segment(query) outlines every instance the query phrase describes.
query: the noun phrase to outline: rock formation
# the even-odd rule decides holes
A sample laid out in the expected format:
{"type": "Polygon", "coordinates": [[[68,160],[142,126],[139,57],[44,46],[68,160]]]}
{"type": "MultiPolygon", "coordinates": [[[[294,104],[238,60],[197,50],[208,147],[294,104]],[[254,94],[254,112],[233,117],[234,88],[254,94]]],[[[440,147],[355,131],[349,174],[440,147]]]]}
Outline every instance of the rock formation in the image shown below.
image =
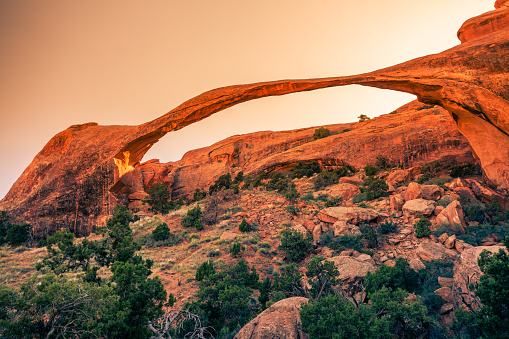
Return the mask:
{"type": "MultiPolygon", "coordinates": [[[[138,126],[100,126],[94,123],[73,126],[53,137],[23,173],[0,204],[0,209],[9,211],[14,217],[32,222],[38,230],[51,223],[51,228],[70,227],[78,233],[86,233],[99,216],[107,213],[115,199],[108,191],[114,192],[118,196],[136,191],[131,185],[139,174],[135,171],[147,150],[168,132],[177,130],[236,104],[264,97],[352,84],[395,90],[415,94],[421,102],[441,106],[450,112],[462,134],[466,137],[479,160],[486,180],[491,184],[503,189],[509,189],[509,117],[509,89],[507,85],[509,74],[509,29],[506,24],[509,11],[506,1],[497,1],[496,10],[468,20],[458,34],[463,43],[444,52],[419,58],[394,66],[361,75],[316,79],[276,81],[224,87],[206,92],[186,102],[159,118],[138,126]]],[[[271,160],[267,159],[263,166],[267,167],[271,160]]]]}

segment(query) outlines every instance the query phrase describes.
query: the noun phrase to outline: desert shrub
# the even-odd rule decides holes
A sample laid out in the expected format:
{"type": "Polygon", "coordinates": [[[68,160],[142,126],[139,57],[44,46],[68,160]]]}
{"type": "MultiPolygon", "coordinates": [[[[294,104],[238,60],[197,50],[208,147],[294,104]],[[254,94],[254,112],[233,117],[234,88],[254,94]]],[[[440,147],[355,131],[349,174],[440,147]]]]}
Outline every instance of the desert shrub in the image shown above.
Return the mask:
{"type": "Polygon", "coordinates": [[[452,178],[447,176],[445,177],[433,177],[427,180],[423,181],[421,181],[423,185],[437,185],[441,187],[445,190],[449,189],[445,186],[445,183],[451,182],[452,178]]]}
{"type": "Polygon", "coordinates": [[[353,203],[358,203],[369,200],[367,198],[367,192],[363,192],[353,197],[352,200],[353,203]]]}
{"type": "Polygon", "coordinates": [[[463,177],[473,175],[478,175],[482,174],[481,167],[477,164],[465,164],[463,165],[459,165],[451,167],[450,172],[450,176],[454,178],[461,177],[463,177]]]}
{"type": "Polygon", "coordinates": [[[243,171],[240,171],[235,177],[233,181],[234,182],[232,183],[237,185],[241,183],[244,179],[244,175],[243,171]]]}
{"type": "Polygon", "coordinates": [[[388,266],[384,264],[373,273],[369,272],[367,273],[364,284],[365,284],[367,293],[373,293],[385,286],[394,290],[400,288],[410,292],[414,292],[418,290],[420,286],[420,275],[412,269],[406,260],[402,258],[398,258],[394,267],[388,266]]]}
{"type": "Polygon", "coordinates": [[[320,173],[321,171],[320,165],[317,161],[313,161],[309,162],[299,161],[294,167],[292,171],[292,178],[301,178],[305,176],[310,177],[316,173],[320,173]]]}
{"type": "Polygon", "coordinates": [[[188,211],[186,216],[182,217],[181,221],[181,225],[184,227],[195,227],[198,231],[203,230],[203,226],[200,216],[201,218],[201,210],[200,206],[198,206],[194,208],[189,210],[188,211]]]}
{"type": "Polygon", "coordinates": [[[383,156],[379,155],[375,158],[377,159],[375,165],[377,167],[380,169],[385,170],[389,168],[390,168],[390,160],[383,156]]]}
{"type": "Polygon", "coordinates": [[[428,109],[430,109],[436,106],[434,105],[426,104],[421,106],[415,109],[418,111],[428,109]]]}
{"type": "Polygon", "coordinates": [[[297,215],[299,211],[299,208],[292,204],[293,205],[289,205],[285,207],[286,212],[287,212],[293,215],[297,215]]]}
{"type": "Polygon", "coordinates": [[[287,190],[284,195],[287,200],[292,204],[295,204],[300,195],[297,191],[294,183],[292,182],[291,181],[287,188],[287,190]]]}
{"type": "Polygon", "coordinates": [[[440,199],[436,201],[437,206],[440,206],[445,208],[446,207],[451,203],[449,201],[442,199],[440,199]]]}
{"type": "Polygon", "coordinates": [[[396,233],[398,229],[398,225],[395,223],[390,221],[386,221],[386,222],[380,224],[379,227],[379,231],[381,234],[396,233]]]}
{"type": "Polygon", "coordinates": [[[151,205],[150,206],[149,210],[155,213],[166,214],[171,210],[178,209],[184,204],[183,200],[181,199],[177,201],[168,201],[171,197],[169,192],[167,188],[164,184],[160,183],[156,183],[153,187],[148,190],[149,197],[141,202],[151,205]]]}
{"type": "Polygon", "coordinates": [[[466,217],[471,221],[476,221],[480,223],[482,223],[486,221],[486,217],[484,209],[480,204],[470,204],[472,205],[463,206],[463,210],[465,214],[466,217]]]}
{"type": "Polygon", "coordinates": [[[149,233],[136,237],[136,241],[139,245],[147,248],[168,247],[175,246],[183,242],[184,238],[181,234],[177,234],[171,233],[167,239],[155,241],[153,236],[149,233]]]}
{"type": "Polygon", "coordinates": [[[457,238],[464,241],[469,244],[476,246],[480,246],[485,238],[489,237],[494,233],[500,240],[504,239],[509,236],[509,229],[507,225],[489,224],[481,224],[477,226],[468,226],[464,234],[457,234],[457,238]]]}
{"type": "Polygon", "coordinates": [[[252,231],[252,226],[245,220],[247,219],[243,219],[240,224],[239,226],[239,230],[242,232],[248,232],[252,231]]]}
{"type": "Polygon", "coordinates": [[[313,239],[312,235],[308,232],[305,238],[300,232],[293,229],[285,229],[280,233],[280,237],[281,243],[278,247],[278,250],[285,252],[286,257],[288,261],[293,262],[299,262],[312,251],[313,247],[313,239]]]}
{"type": "Polygon", "coordinates": [[[244,246],[239,243],[234,243],[230,248],[229,253],[230,251],[231,256],[234,257],[234,258],[239,256],[241,252],[242,252],[245,250],[245,246],[244,246]]]}
{"type": "Polygon", "coordinates": [[[336,169],[331,171],[322,171],[313,179],[313,183],[316,190],[318,190],[331,185],[337,184],[340,178],[350,175],[350,170],[346,167],[340,167],[336,169]]]}
{"type": "Polygon", "coordinates": [[[325,127],[321,127],[317,129],[316,129],[313,135],[314,140],[316,140],[327,137],[331,135],[331,133],[329,129],[325,127]]]}
{"type": "Polygon", "coordinates": [[[443,169],[444,166],[442,162],[441,162],[437,160],[430,162],[426,163],[421,166],[422,171],[422,175],[421,176],[417,181],[419,184],[423,184],[433,178],[439,175],[439,174],[443,169]]]}
{"type": "Polygon", "coordinates": [[[171,232],[170,234],[170,230],[167,224],[165,223],[160,223],[152,232],[152,237],[153,237],[155,241],[160,241],[169,239],[171,232]]]}
{"type": "Polygon", "coordinates": [[[417,238],[422,238],[431,235],[431,231],[430,229],[431,223],[427,218],[423,217],[422,217],[414,224],[415,230],[415,234],[417,238]]]}
{"type": "Polygon", "coordinates": [[[368,176],[373,176],[377,174],[379,170],[379,168],[370,164],[367,164],[364,168],[365,174],[368,176]]]}
{"type": "Polygon", "coordinates": [[[340,206],[342,199],[341,197],[331,197],[330,200],[328,198],[325,202],[325,207],[331,207],[340,206]]]}
{"type": "Polygon", "coordinates": [[[214,261],[210,260],[202,263],[198,268],[196,272],[195,278],[197,281],[201,281],[211,276],[216,273],[213,262],[214,261]]]}
{"type": "Polygon", "coordinates": [[[193,196],[193,200],[191,201],[195,202],[199,201],[203,199],[207,196],[207,193],[204,191],[197,188],[194,193],[193,196]]]}
{"type": "Polygon", "coordinates": [[[367,244],[367,247],[372,248],[377,248],[379,244],[378,239],[377,231],[376,227],[368,224],[364,224],[359,227],[362,234],[362,238],[366,240],[367,244]]]}
{"type": "Polygon", "coordinates": [[[418,271],[420,284],[419,288],[417,292],[422,298],[423,302],[428,308],[431,311],[438,311],[443,304],[443,300],[434,293],[434,291],[441,287],[438,281],[438,277],[452,278],[453,274],[454,262],[449,259],[443,260],[425,262],[425,268],[418,271]]]}
{"type": "Polygon", "coordinates": [[[358,117],[359,121],[360,122],[364,122],[370,119],[367,115],[363,114],[362,114],[358,117]]]}
{"type": "Polygon", "coordinates": [[[388,184],[382,179],[374,179],[369,185],[366,189],[364,193],[366,193],[366,200],[370,201],[381,197],[388,196],[389,192],[388,193],[389,188],[388,184]]]}
{"type": "Polygon", "coordinates": [[[269,177],[269,179],[265,186],[269,190],[274,190],[281,194],[285,193],[288,189],[288,186],[290,186],[294,183],[289,179],[287,175],[281,172],[272,172],[269,177]]]}
{"type": "Polygon", "coordinates": [[[310,201],[314,200],[314,197],[312,193],[308,193],[300,197],[301,200],[306,201],[310,201]]]}
{"type": "Polygon", "coordinates": [[[231,173],[226,173],[228,174],[221,175],[214,183],[214,184],[209,187],[209,194],[213,194],[215,192],[220,192],[222,188],[229,189],[232,184],[231,177],[231,173]]]}
{"type": "Polygon", "coordinates": [[[340,252],[347,249],[353,249],[358,251],[362,251],[362,244],[359,242],[362,236],[358,235],[359,236],[353,235],[346,235],[335,237],[332,230],[328,232],[324,233],[320,236],[320,243],[322,246],[326,246],[337,252],[340,252]]]}

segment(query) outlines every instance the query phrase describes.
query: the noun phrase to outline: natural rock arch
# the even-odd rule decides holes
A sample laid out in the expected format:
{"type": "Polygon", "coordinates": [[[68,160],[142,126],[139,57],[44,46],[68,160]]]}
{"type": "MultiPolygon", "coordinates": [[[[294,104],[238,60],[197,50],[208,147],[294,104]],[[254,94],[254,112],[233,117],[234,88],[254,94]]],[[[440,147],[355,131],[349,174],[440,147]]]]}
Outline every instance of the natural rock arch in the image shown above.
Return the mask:
{"type": "Polygon", "coordinates": [[[463,43],[441,53],[419,58],[397,65],[372,72],[354,76],[298,80],[285,80],[224,87],[206,92],[182,104],[159,118],[138,126],[100,126],[95,123],[72,126],[53,137],[22,174],[0,204],[0,208],[37,224],[39,228],[47,224],[54,228],[73,226],[76,233],[87,233],[100,216],[109,213],[114,199],[108,191],[121,195],[130,190],[130,174],[139,163],[150,147],[168,132],[177,130],[227,108],[246,101],[265,97],[353,84],[400,91],[415,94],[422,103],[439,105],[449,111],[455,120],[459,130],[468,140],[479,160],[486,180],[493,185],[503,189],[509,189],[509,80],[509,8],[502,1],[498,1],[498,9],[469,20],[463,25],[458,34],[463,43]]]}

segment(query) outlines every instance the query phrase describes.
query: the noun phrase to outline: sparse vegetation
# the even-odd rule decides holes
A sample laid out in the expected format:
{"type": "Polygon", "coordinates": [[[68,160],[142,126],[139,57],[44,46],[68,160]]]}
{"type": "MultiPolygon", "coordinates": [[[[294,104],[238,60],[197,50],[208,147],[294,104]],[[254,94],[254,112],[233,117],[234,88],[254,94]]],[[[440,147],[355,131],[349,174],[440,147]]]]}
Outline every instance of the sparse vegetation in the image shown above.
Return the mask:
{"type": "Polygon", "coordinates": [[[431,223],[427,218],[423,217],[422,217],[414,224],[415,230],[415,234],[417,238],[422,238],[431,235],[431,231],[430,229],[431,223]]]}
{"type": "Polygon", "coordinates": [[[322,139],[331,135],[331,133],[329,129],[325,127],[321,127],[317,129],[316,129],[313,135],[314,140],[322,139]]]}

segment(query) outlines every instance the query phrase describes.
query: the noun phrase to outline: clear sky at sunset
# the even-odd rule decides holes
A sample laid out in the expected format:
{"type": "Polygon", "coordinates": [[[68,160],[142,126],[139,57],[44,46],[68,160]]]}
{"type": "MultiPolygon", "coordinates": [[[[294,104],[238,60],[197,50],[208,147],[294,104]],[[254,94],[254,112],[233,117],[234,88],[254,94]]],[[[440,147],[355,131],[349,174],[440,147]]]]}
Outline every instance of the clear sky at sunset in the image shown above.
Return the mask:
{"type": "MultiPolygon", "coordinates": [[[[357,1],[335,0],[24,0],[0,0],[0,177],[0,199],[4,196],[13,183],[52,136],[71,125],[93,121],[103,125],[123,125],[140,124],[161,116],[186,100],[208,90],[222,86],[273,80],[340,76],[366,72],[396,64],[417,57],[439,52],[460,43],[455,33],[466,19],[493,9],[494,0],[369,0],[357,1]]],[[[353,121],[362,113],[372,117],[389,112],[414,99],[412,95],[357,86],[350,86],[262,99],[240,104],[177,132],[169,133],[147,153],[144,159],[159,158],[163,162],[180,159],[186,151],[213,143],[232,135],[263,130],[281,130],[353,121]]]]}

